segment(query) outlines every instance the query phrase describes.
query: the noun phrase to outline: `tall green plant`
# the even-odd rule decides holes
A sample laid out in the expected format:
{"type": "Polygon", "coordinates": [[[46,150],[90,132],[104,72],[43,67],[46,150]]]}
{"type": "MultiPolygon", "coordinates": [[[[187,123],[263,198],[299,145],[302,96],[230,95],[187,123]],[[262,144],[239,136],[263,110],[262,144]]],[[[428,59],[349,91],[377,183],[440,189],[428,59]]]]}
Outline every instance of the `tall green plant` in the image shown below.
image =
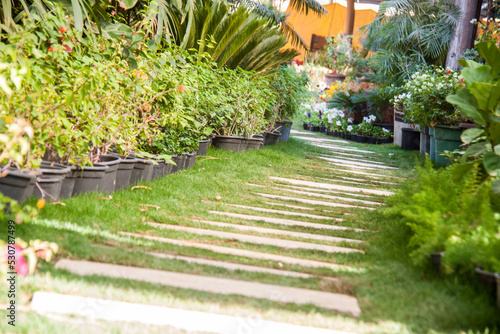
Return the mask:
{"type": "Polygon", "coordinates": [[[460,60],[459,63],[464,67],[461,72],[466,86],[455,94],[447,97],[448,102],[458,106],[466,116],[473,119],[477,127],[465,131],[462,135],[462,141],[469,146],[463,157],[463,162],[472,159],[477,161],[464,163],[461,171],[465,172],[471,169],[478,161],[483,167],[487,174],[486,180],[493,179],[492,186],[495,193],[500,193],[500,67],[500,49],[491,41],[478,43],[476,47],[479,53],[487,63],[483,65],[471,60],[460,60]]]}
{"type": "Polygon", "coordinates": [[[424,1],[418,0],[386,0],[381,3],[378,14],[372,23],[362,28],[366,35],[365,42],[365,47],[375,53],[372,59],[375,72],[374,79],[380,83],[388,81],[401,85],[404,79],[409,79],[412,73],[416,71],[419,65],[426,64],[444,65],[448,47],[454,34],[454,30],[460,14],[458,8],[448,2],[441,0],[424,1]]]}

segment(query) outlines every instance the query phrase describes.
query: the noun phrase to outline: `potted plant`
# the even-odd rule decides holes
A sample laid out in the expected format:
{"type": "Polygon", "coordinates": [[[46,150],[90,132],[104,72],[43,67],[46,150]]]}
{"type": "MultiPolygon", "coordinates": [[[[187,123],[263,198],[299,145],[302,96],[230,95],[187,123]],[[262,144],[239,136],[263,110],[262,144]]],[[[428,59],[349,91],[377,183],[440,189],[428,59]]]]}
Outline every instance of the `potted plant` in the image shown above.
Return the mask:
{"type": "Polygon", "coordinates": [[[445,100],[447,96],[456,92],[462,85],[462,81],[459,77],[458,73],[435,66],[436,67],[422,67],[420,71],[415,72],[407,82],[404,87],[406,94],[401,100],[404,105],[405,118],[415,124],[420,124],[420,129],[424,130],[426,126],[432,127],[429,133],[431,137],[431,157],[439,164],[443,165],[450,163],[447,159],[439,154],[445,151],[452,151],[459,148],[461,144],[460,136],[463,130],[457,126],[464,118],[458,108],[445,100]]]}

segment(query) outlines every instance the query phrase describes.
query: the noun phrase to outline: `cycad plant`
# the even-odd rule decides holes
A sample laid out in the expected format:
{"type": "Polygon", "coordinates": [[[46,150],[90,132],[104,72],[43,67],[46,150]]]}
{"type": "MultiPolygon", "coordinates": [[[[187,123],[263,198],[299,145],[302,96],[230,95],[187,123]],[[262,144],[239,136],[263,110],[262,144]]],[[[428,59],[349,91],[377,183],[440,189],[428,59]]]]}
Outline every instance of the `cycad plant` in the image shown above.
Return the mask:
{"type": "Polygon", "coordinates": [[[440,0],[386,0],[381,3],[378,14],[372,23],[362,28],[366,34],[365,47],[376,54],[373,57],[376,73],[374,80],[380,82],[390,81],[400,85],[404,80],[409,78],[419,65],[426,64],[444,65],[448,48],[454,33],[460,14],[459,9],[448,1],[440,0]]]}

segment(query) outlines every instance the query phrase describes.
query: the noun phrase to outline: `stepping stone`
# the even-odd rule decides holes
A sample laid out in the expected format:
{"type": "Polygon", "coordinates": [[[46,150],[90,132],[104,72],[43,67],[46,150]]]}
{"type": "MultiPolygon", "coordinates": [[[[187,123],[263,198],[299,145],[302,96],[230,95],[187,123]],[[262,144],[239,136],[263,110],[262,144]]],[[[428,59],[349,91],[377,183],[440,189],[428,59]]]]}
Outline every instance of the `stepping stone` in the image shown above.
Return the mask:
{"type": "MultiPolygon", "coordinates": [[[[267,202],[267,201],[263,203],[270,205],[279,206],[280,206],[297,209],[300,210],[308,210],[306,211],[314,210],[314,208],[305,207],[301,206],[285,204],[281,203],[267,202]]],[[[339,213],[338,211],[322,210],[323,212],[330,213],[339,213]]],[[[351,213],[344,212],[341,214],[346,215],[351,215],[351,213]]],[[[322,190],[320,191],[324,191],[326,190],[322,190]]]]}
{"type": "MultiPolygon", "coordinates": [[[[347,242],[360,243],[364,241],[355,239],[351,239],[338,237],[326,236],[318,234],[305,233],[276,229],[244,225],[234,224],[204,220],[200,222],[208,225],[229,228],[237,229],[241,231],[249,231],[258,233],[269,234],[299,238],[324,241],[335,243],[336,242],[347,242]]],[[[201,221],[195,220],[199,222],[201,221]]]]}
{"type": "MultiPolygon", "coordinates": [[[[289,132],[293,135],[294,134],[299,134],[312,136],[317,137],[317,134],[314,132],[308,132],[296,130],[293,130],[293,129],[289,132]]],[[[296,138],[296,136],[292,136],[295,138],[296,138]]]]}
{"type": "Polygon", "coordinates": [[[327,139],[318,137],[308,137],[298,136],[294,136],[294,138],[313,142],[326,143],[336,143],[349,144],[349,142],[348,141],[340,140],[327,139]]]}
{"type": "Polygon", "coordinates": [[[314,205],[320,205],[330,207],[336,207],[356,209],[361,209],[374,210],[374,208],[365,207],[361,207],[347,204],[336,203],[309,199],[305,199],[292,197],[275,195],[259,193],[255,193],[256,195],[269,198],[286,200],[293,201],[314,205]]]}
{"type": "MultiPolygon", "coordinates": [[[[370,205],[382,205],[382,203],[372,201],[368,201],[355,198],[342,197],[338,196],[333,196],[324,194],[320,194],[312,192],[289,189],[286,189],[274,187],[269,188],[281,190],[289,192],[308,196],[326,198],[326,199],[339,200],[349,202],[357,202],[370,205]]],[[[367,209],[366,207],[362,207],[360,208],[367,209]]]]}
{"type": "Polygon", "coordinates": [[[350,153],[340,152],[335,152],[335,154],[328,153],[322,154],[325,156],[335,156],[339,155],[344,156],[349,156],[361,158],[365,158],[368,156],[355,154],[350,153]]]}
{"type": "Polygon", "coordinates": [[[301,210],[303,210],[310,211],[315,209],[313,208],[308,207],[293,205],[285,204],[270,202],[263,202],[266,204],[276,206],[281,206],[285,207],[290,208],[301,210]]]}
{"type": "Polygon", "coordinates": [[[342,151],[354,152],[361,153],[366,153],[372,154],[376,153],[372,151],[362,150],[354,148],[345,147],[332,145],[328,144],[311,144],[314,146],[322,148],[326,148],[330,149],[331,152],[342,151]]]}
{"type": "MultiPolygon", "coordinates": [[[[299,278],[308,278],[315,277],[314,275],[298,272],[269,268],[243,264],[228,262],[219,261],[207,259],[183,256],[179,255],[168,254],[160,253],[148,252],[147,254],[160,258],[185,261],[185,262],[190,263],[205,265],[226,269],[232,271],[236,271],[238,270],[250,272],[256,272],[284,276],[294,277],[299,278]]],[[[330,279],[335,280],[339,282],[339,280],[335,278],[327,278],[330,279]]]]}
{"type": "Polygon", "coordinates": [[[374,178],[380,179],[381,178],[393,178],[400,179],[399,177],[379,174],[370,173],[361,171],[351,170],[346,170],[335,168],[327,168],[325,169],[334,171],[338,172],[347,173],[353,174],[370,176],[374,178]]]}
{"type": "MultiPolygon", "coordinates": [[[[326,178],[317,178],[321,180],[340,182],[354,184],[365,186],[367,185],[370,186],[370,185],[377,186],[384,184],[387,185],[397,185],[397,183],[380,181],[374,180],[363,182],[349,181],[344,179],[326,178]],[[373,185],[372,183],[377,183],[377,185],[373,185]]],[[[336,176],[339,177],[341,176],[336,176]]]]}
{"type": "Polygon", "coordinates": [[[86,261],[81,261],[62,259],[56,263],[56,268],[67,270],[75,274],[84,276],[95,275],[146,282],[185,289],[189,289],[216,294],[231,295],[239,295],[251,298],[263,299],[281,303],[311,304],[322,308],[350,314],[354,316],[359,316],[361,311],[356,298],[351,296],[340,294],[304,289],[230,279],[212,277],[142,268],[127,266],[86,261]]]}
{"type": "Polygon", "coordinates": [[[314,219],[336,220],[334,219],[336,218],[332,217],[324,216],[311,214],[307,214],[294,212],[285,211],[272,209],[257,207],[233,204],[227,204],[226,202],[226,205],[239,208],[248,209],[261,212],[271,213],[275,213],[284,215],[295,216],[299,216],[314,219]]]}
{"type": "Polygon", "coordinates": [[[369,198],[373,195],[369,195],[357,193],[350,193],[337,191],[327,190],[329,189],[313,188],[306,187],[300,186],[302,187],[290,185],[278,183],[272,183],[275,185],[280,188],[283,187],[295,189],[300,190],[316,192],[324,192],[334,194],[344,195],[360,197],[367,198],[369,198]]]}
{"type": "Polygon", "coordinates": [[[363,252],[360,250],[343,247],[324,245],[298,241],[265,237],[229,232],[218,231],[206,229],[181,226],[177,225],[172,225],[152,223],[147,224],[151,226],[162,229],[178,231],[200,235],[216,237],[218,238],[236,240],[240,242],[256,244],[257,245],[266,245],[289,249],[299,249],[323,251],[329,253],[346,253],[363,252]]]}
{"type": "MultiPolygon", "coordinates": [[[[360,159],[350,157],[346,157],[342,156],[340,157],[336,157],[339,159],[349,161],[358,162],[362,162],[374,164],[382,165],[386,164],[383,162],[370,160],[360,159]]],[[[332,159],[332,157],[330,157],[323,155],[316,155],[316,157],[320,159],[327,160],[332,159]]]]}
{"type": "MultiPolygon", "coordinates": [[[[130,322],[161,326],[170,326],[190,333],[195,332],[226,334],[240,333],[267,334],[283,333],[290,334],[351,334],[346,332],[312,327],[308,327],[264,320],[259,317],[240,317],[204,312],[170,308],[165,307],[119,301],[59,294],[48,292],[36,291],[31,301],[30,308],[39,314],[44,315],[60,314],[86,318],[91,321],[100,320],[124,323],[130,322]],[[96,311],[88,312],[92,309],[81,306],[94,306],[96,311]]],[[[170,332],[167,328],[163,328],[163,332],[170,332]]]]}
{"type": "Polygon", "coordinates": [[[333,270],[352,270],[350,267],[343,265],[299,258],[290,257],[281,255],[272,254],[255,251],[233,248],[208,244],[198,241],[188,241],[140,234],[125,232],[117,232],[120,235],[144,239],[178,246],[195,248],[208,250],[217,253],[235,256],[239,256],[254,259],[270,261],[292,265],[296,265],[304,267],[319,268],[327,268],[333,270]]]}
{"type": "MultiPolygon", "coordinates": [[[[242,214],[225,212],[215,211],[209,211],[209,213],[227,216],[241,219],[258,221],[262,221],[270,223],[283,225],[294,226],[301,226],[311,228],[323,229],[336,230],[357,230],[352,228],[334,225],[315,223],[278,218],[257,216],[251,215],[242,214]]],[[[335,218],[338,221],[343,221],[343,219],[335,218]]],[[[274,196],[273,194],[268,196],[274,196]]],[[[277,196],[278,198],[281,196],[277,196]]],[[[263,195],[259,194],[257,195],[263,195]]],[[[263,194],[264,195],[268,194],[263,194]]]]}
{"type": "Polygon", "coordinates": [[[358,192],[370,194],[379,195],[389,196],[395,194],[392,192],[381,190],[362,188],[331,184],[327,183],[323,183],[307,181],[294,179],[283,178],[277,177],[270,177],[270,179],[278,181],[285,182],[297,185],[311,186],[314,187],[327,189],[331,189],[348,192],[358,192]]]}
{"type": "MultiPolygon", "coordinates": [[[[391,182],[382,181],[374,180],[361,179],[357,178],[353,178],[349,177],[341,176],[336,175],[335,177],[336,177],[347,180],[356,181],[367,183],[371,182],[376,183],[393,185],[397,185],[397,183],[391,182]]],[[[327,179],[329,178],[324,178],[327,179]]]]}
{"type": "Polygon", "coordinates": [[[327,162],[342,163],[347,164],[355,166],[368,167],[376,169],[398,169],[400,168],[384,165],[379,165],[371,163],[360,162],[343,159],[333,158],[321,158],[324,160],[329,161],[327,162]]]}

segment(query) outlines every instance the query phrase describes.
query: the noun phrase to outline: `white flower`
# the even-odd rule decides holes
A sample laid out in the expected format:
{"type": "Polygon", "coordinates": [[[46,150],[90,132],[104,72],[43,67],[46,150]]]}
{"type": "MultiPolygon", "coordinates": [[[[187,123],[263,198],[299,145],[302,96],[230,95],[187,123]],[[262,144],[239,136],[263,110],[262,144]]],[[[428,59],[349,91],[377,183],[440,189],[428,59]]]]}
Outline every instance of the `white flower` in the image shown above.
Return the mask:
{"type": "Polygon", "coordinates": [[[353,118],[349,117],[348,120],[349,123],[351,123],[355,120],[353,118]]]}
{"type": "Polygon", "coordinates": [[[473,18],[470,22],[472,24],[476,24],[477,23],[477,19],[473,18]]]}
{"type": "Polygon", "coordinates": [[[376,116],[374,115],[370,115],[369,118],[373,121],[377,120],[376,119],[376,116]]]}
{"type": "Polygon", "coordinates": [[[338,120],[337,122],[336,120],[336,125],[339,126],[343,125],[342,124],[340,120],[338,120]]]}
{"type": "Polygon", "coordinates": [[[385,128],[382,128],[383,132],[388,133],[391,131],[385,128]]]}
{"type": "Polygon", "coordinates": [[[350,124],[347,128],[347,131],[350,132],[354,129],[353,128],[350,124]]]}

